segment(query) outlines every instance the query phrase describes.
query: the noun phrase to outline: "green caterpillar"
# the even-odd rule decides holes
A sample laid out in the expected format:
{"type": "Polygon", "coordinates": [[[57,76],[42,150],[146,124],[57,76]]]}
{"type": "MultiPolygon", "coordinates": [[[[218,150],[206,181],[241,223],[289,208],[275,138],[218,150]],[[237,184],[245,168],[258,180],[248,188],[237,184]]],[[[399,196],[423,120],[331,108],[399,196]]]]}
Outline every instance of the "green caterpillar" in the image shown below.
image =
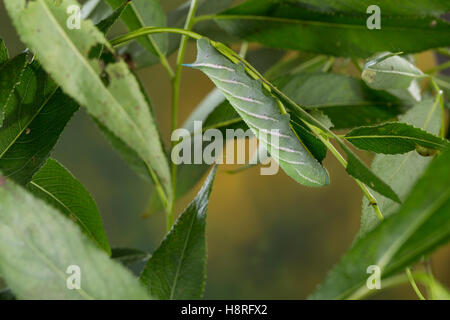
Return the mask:
{"type": "Polygon", "coordinates": [[[185,65],[203,71],[213,82],[239,114],[259,140],[281,167],[291,178],[304,185],[317,187],[327,185],[329,181],[328,173],[304,146],[290,124],[290,117],[285,110],[281,101],[271,93],[270,87],[263,83],[259,75],[244,65],[235,55],[232,51],[223,45],[204,39],[197,40],[198,53],[196,61],[192,64],[185,65]]]}

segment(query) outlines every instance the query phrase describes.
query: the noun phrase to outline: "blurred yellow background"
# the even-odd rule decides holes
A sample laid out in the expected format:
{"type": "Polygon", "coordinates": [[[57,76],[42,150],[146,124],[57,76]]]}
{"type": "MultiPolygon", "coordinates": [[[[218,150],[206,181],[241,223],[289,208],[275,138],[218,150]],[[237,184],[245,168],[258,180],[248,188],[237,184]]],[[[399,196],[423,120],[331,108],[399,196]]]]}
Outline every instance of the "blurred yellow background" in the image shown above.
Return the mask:
{"type": "MultiPolygon", "coordinates": [[[[348,177],[343,168],[330,156],[324,162],[331,176],[331,185],[318,189],[304,187],[296,183],[281,171],[276,176],[260,176],[258,167],[231,176],[223,171],[230,168],[221,166],[216,179],[208,212],[207,228],[208,248],[208,272],[206,298],[217,299],[302,299],[307,297],[324,278],[326,274],[348,248],[359,228],[362,194],[352,179],[348,177]]],[[[165,230],[163,213],[158,213],[145,220],[140,217],[146,207],[151,187],[136,176],[115,153],[82,108],[70,123],[57,146],[53,156],[61,162],[84,184],[94,197],[101,211],[108,237],[112,246],[133,247],[152,252],[162,239],[165,230]]],[[[153,66],[139,71],[138,74],[149,94],[167,146],[170,133],[170,82],[162,66],[153,66]]],[[[183,72],[180,103],[180,124],[196,106],[213,87],[212,83],[199,71],[186,68],[183,72]]],[[[24,49],[11,25],[0,0],[0,37],[4,39],[12,56],[24,49]]],[[[450,249],[447,245],[432,256],[436,277],[450,287],[450,249]]],[[[397,288],[384,291],[374,298],[392,298],[402,299],[417,298],[408,284],[397,288]]],[[[427,68],[434,63],[432,54],[421,54],[419,60],[420,66],[427,68]]],[[[178,213],[195,195],[199,185],[191,192],[178,203],[178,213]]],[[[196,48],[192,42],[188,48],[185,61],[190,62],[195,59],[196,48]]],[[[169,11],[184,1],[164,0],[162,5],[169,11]]],[[[174,62],[173,55],[169,61],[174,62]]]]}

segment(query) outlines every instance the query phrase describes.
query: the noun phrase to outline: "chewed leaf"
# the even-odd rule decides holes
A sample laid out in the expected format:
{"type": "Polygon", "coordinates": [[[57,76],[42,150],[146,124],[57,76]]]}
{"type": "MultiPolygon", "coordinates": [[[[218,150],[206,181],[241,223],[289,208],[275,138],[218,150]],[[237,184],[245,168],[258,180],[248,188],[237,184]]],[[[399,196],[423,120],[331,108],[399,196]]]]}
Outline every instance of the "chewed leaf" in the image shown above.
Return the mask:
{"type": "Polygon", "coordinates": [[[290,125],[290,116],[284,112],[281,102],[264,87],[259,79],[255,79],[255,74],[249,75],[243,65],[233,63],[216,50],[207,39],[202,39],[197,41],[198,49],[198,54],[196,62],[188,66],[202,70],[215,84],[253,132],[258,139],[289,176],[301,184],[309,186],[322,186],[328,184],[329,180],[327,172],[305,147],[290,125]]]}
{"type": "Polygon", "coordinates": [[[170,172],[167,160],[159,138],[159,134],[148,104],[141,91],[138,83],[124,61],[114,61],[104,66],[99,64],[98,60],[93,58],[98,51],[98,47],[102,46],[114,54],[113,49],[102,33],[88,20],[82,20],[79,30],[71,30],[66,27],[67,15],[67,8],[71,5],[79,5],[75,0],[64,0],[59,7],[55,5],[53,0],[5,0],[5,6],[23,42],[27,44],[35,53],[43,67],[61,87],[64,92],[86,108],[90,115],[96,119],[143,159],[162,199],[165,204],[169,203],[171,197],[170,172]]]}

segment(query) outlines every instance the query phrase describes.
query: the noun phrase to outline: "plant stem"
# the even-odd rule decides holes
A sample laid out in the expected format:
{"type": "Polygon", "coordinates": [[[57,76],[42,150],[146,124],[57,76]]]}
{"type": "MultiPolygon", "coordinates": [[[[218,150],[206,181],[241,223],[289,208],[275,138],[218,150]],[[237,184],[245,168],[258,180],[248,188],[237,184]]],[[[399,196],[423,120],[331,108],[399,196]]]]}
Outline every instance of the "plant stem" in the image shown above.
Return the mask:
{"type": "Polygon", "coordinates": [[[182,35],[190,37],[197,40],[204,38],[203,36],[195,32],[188,30],[178,28],[160,27],[144,27],[131,32],[113,39],[110,42],[112,46],[118,47],[122,46],[128,42],[137,38],[144,35],[162,33],[173,33],[182,35]]]}
{"type": "Polygon", "coordinates": [[[411,272],[410,268],[406,268],[406,272],[409,282],[410,282],[413,289],[421,301],[422,300],[426,300],[422,294],[417,286],[417,285],[411,272]]]}
{"type": "MultiPolygon", "coordinates": [[[[353,178],[360,188],[365,196],[369,201],[370,206],[372,206],[377,215],[379,220],[382,221],[385,219],[378,205],[377,201],[370,191],[367,186],[357,179],[353,178]]],[[[322,133],[312,126],[311,129],[315,132],[318,137],[327,147],[341,164],[345,169],[347,166],[347,162],[344,158],[334,146],[327,138],[323,137],[322,133]]]]}
{"type": "MultiPolygon", "coordinates": [[[[178,53],[176,64],[175,74],[172,85],[172,132],[178,128],[178,116],[179,100],[180,88],[182,65],[184,59],[188,36],[192,36],[191,31],[194,21],[194,17],[198,4],[198,0],[192,0],[185,24],[184,29],[187,33],[182,36],[178,53]]],[[[168,232],[170,230],[174,222],[175,211],[177,176],[177,165],[173,162],[171,162],[171,173],[172,195],[173,193],[172,202],[166,215],[166,228],[168,232]]],[[[172,148],[176,145],[176,141],[172,141],[172,148]]]]}

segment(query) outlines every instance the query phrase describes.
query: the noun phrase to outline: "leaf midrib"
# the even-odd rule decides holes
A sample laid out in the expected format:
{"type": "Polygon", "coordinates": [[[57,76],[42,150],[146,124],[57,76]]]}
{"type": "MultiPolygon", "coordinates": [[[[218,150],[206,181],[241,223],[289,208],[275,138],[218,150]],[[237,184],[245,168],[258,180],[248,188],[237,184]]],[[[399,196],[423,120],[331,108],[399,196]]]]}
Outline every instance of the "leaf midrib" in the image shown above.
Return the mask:
{"type": "MultiPolygon", "coordinates": [[[[7,151],[11,148],[23,133],[29,126],[40,113],[42,110],[47,104],[55,94],[59,87],[56,87],[52,93],[44,100],[42,104],[36,111],[30,119],[26,122],[26,126],[25,124],[21,130],[20,128],[18,132],[16,135],[11,141],[9,144],[0,155],[0,159],[4,156],[7,151]]],[[[20,118],[19,120],[19,125],[20,123],[20,118]]]]}
{"type": "MultiPolygon", "coordinates": [[[[215,20],[263,20],[277,22],[281,22],[295,24],[300,24],[305,25],[305,24],[338,28],[356,29],[367,30],[367,27],[364,25],[359,25],[340,23],[334,23],[321,21],[303,20],[286,18],[278,17],[262,16],[254,15],[214,15],[209,18],[215,20]]],[[[383,29],[399,30],[404,31],[419,30],[423,30],[426,28],[414,27],[404,27],[384,26],[383,29]]]]}
{"type": "Polygon", "coordinates": [[[185,239],[185,240],[181,254],[179,260],[173,281],[170,295],[169,300],[173,300],[178,279],[181,269],[182,261],[183,263],[185,253],[190,236],[196,217],[195,211],[193,214],[192,220],[189,226],[188,233],[185,239]]]}

